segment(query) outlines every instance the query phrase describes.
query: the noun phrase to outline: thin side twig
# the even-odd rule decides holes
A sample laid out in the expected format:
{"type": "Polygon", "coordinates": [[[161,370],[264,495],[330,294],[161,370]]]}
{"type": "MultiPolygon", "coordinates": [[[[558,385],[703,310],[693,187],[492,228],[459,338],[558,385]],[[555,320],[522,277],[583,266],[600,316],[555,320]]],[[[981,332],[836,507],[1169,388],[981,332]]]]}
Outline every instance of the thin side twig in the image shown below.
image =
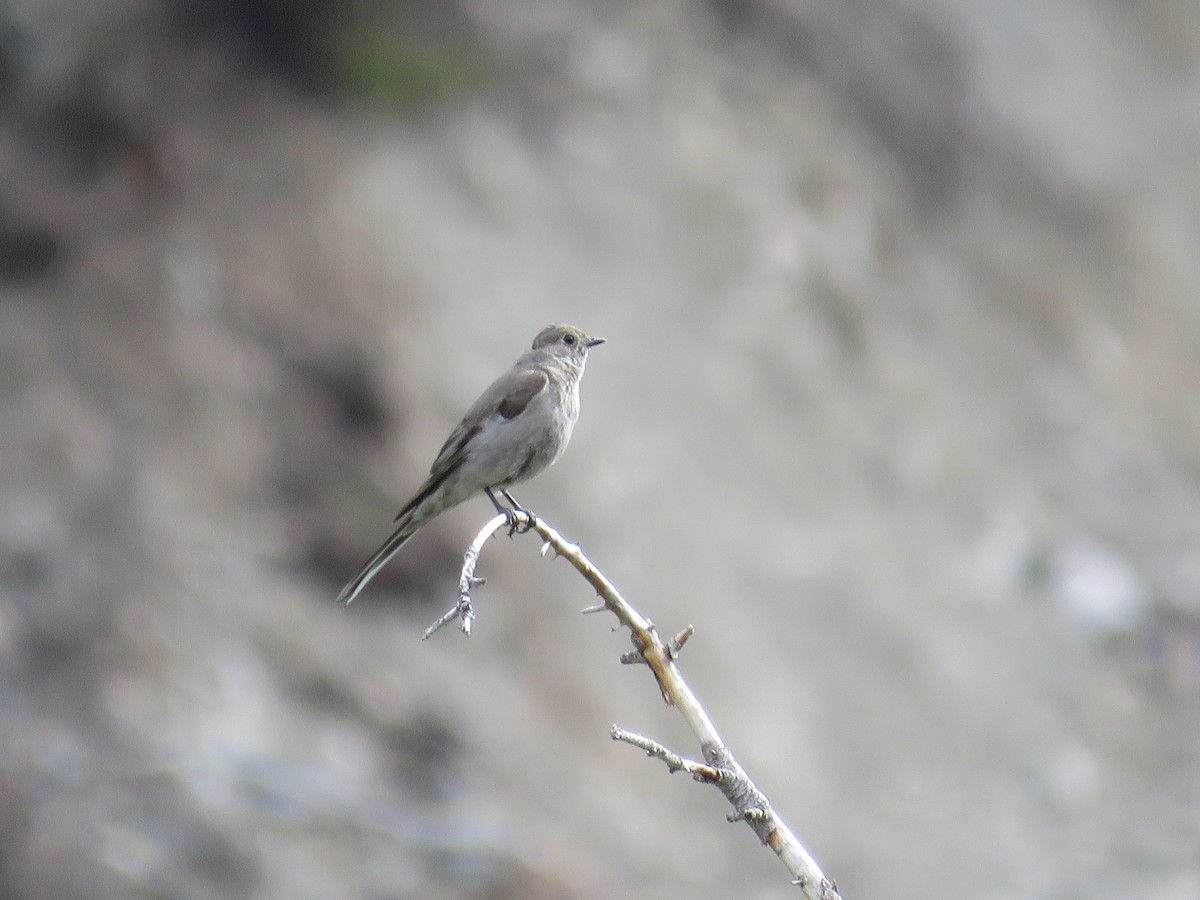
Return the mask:
{"type": "Polygon", "coordinates": [[[657,758],[666,764],[669,772],[684,771],[692,775],[697,781],[718,782],[723,776],[722,771],[680,756],[652,739],[633,733],[614,725],[609,729],[612,739],[630,744],[643,750],[650,756],[657,758]]]}

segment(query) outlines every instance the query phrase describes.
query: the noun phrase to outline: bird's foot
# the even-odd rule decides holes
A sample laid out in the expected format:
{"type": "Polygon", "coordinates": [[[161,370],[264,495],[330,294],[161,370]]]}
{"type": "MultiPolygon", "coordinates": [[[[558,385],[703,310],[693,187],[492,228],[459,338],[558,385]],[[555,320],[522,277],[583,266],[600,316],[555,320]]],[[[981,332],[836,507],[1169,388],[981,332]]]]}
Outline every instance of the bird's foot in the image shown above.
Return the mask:
{"type": "Polygon", "coordinates": [[[506,518],[509,537],[519,534],[523,534],[533,529],[534,513],[517,506],[503,511],[506,518]]]}
{"type": "Polygon", "coordinates": [[[500,503],[492,489],[488,488],[484,491],[493,504],[497,512],[505,516],[508,529],[509,537],[527,532],[533,528],[534,515],[531,511],[524,509],[507,489],[499,489],[502,495],[510,505],[506,506],[500,503]]]}

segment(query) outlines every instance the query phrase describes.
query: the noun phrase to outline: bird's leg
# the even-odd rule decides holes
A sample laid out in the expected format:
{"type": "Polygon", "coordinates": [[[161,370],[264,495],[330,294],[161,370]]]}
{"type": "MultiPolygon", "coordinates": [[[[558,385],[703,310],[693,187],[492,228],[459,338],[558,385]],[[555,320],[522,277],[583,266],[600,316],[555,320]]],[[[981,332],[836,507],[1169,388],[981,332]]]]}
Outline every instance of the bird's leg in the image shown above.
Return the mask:
{"type": "MultiPolygon", "coordinates": [[[[511,511],[502,505],[497,499],[491,487],[484,488],[486,494],[498,513],[507,514],[511,511]]],[[[507,498],[511,500],[511,496],[507,498]]],[[[507,492],[504,492],[507,496],[507,492]]]]}

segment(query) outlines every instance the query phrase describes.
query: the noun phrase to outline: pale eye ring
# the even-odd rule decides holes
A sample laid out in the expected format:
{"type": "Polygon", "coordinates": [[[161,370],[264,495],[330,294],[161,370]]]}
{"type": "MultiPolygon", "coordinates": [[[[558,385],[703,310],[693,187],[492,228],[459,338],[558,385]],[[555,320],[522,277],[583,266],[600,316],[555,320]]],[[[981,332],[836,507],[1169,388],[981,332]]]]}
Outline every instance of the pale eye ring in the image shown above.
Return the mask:
{"type": "Polygon", "coordinates": [[[576,342],[576,338],[573,334],[569,334],[564,335],[562,339],[563,343],[569,346],[573,346],[576,342]]]}

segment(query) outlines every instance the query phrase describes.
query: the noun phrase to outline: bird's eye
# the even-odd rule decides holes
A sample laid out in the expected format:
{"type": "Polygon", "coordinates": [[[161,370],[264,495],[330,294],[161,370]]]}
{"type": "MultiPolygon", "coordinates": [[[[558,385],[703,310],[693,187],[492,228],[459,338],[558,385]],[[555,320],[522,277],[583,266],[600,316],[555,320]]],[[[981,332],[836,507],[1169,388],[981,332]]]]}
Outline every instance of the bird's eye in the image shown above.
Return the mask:
{"type": "Polygon", "coordinates": [[[576,342],[576,337],[572,334],[565,334],[562,339],[564,344],[569,346],[573,346],[576,342]]]}

